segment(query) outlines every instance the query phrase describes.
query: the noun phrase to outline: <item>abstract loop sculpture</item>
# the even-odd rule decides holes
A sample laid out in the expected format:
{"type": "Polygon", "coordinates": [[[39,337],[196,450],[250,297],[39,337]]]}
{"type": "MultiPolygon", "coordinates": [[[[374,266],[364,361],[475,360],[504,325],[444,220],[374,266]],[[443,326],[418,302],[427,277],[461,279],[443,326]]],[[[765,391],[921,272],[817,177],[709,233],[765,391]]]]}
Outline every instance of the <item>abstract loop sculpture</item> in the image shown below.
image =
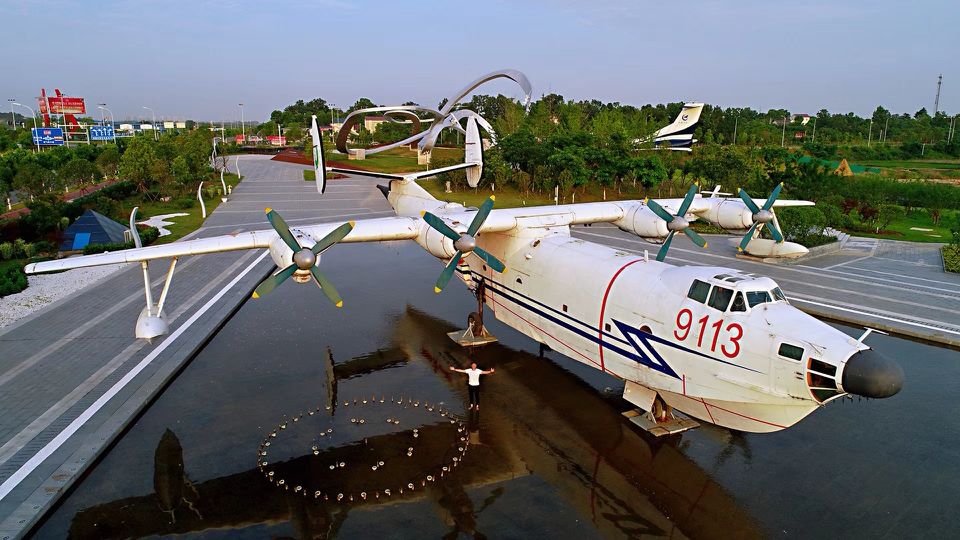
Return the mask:
{"type": "Polygon", "coordinates": [[[452,110],[461,100],[478,87],[492,80],[506,78],[516,82],[524,92],[523,106],[528,105],[531,98],[532,86],[524,74],[515,70],[499,70],[487,74],[473,81],[445,101],[443,107],[439,110],[417,105],[373,107],[354,111],[347,116],[337,135],[336,148],[341,153],[357,153],[347,147],[348,138],[353,127],[360,123],[364,115],[379,112],[389,121],[399,123],[412,123],[412,135],[397,142],[365,150],[367,155],[411,144],[417,142],[420,154],[429,153],[433,149],[437,139],[444,129],[451,128],[464,134],[466,133],[460,123],[463,120],[472,117],[476,119],[478,125],[488,132],[494,144],[496,135],[491,125],[476,112],[466,109],[452,110]],[[420,131],[421,122],[431,122],[431,127],[420,131]],[[432,117],[422,121],[417,112],[432,117]]]}

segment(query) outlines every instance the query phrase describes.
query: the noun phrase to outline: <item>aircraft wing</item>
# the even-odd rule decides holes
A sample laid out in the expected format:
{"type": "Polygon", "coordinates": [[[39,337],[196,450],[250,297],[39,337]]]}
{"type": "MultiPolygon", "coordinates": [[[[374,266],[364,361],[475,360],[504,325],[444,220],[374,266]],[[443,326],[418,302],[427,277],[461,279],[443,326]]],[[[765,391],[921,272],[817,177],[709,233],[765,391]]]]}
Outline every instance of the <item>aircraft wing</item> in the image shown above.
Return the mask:
{"type": "MultiPolygon", "coordinates": [[[[272,229],[203,238],[174,243],[95,254],[29,264],[25,269],[26,273],[31,274],[57,271],[103,265],[146,261],[192,255],[250,249],[261,249],[270,247],[271,243],[278,239],[278,234],[272,229]]],[[[417,220],[405,217],[390,217],[356,221],[353,230],[340,242],[372,242],[415,238],[418,232],[417,220]]],[[[295,232],[300,232],[318,241],[339,226],[342,222],[332,222],[290,228],[295,232]]]]}

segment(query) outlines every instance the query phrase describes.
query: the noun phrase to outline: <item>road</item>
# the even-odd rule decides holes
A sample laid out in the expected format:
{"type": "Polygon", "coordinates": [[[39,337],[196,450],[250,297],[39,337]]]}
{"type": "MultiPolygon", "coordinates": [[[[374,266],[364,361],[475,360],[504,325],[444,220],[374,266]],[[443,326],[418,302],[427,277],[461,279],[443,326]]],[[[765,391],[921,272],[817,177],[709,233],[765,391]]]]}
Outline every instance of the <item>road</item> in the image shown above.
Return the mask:
{"type": "MultiPolygon", "coordinates": [[[[177,266],[167,306],[173,334],[152,344],[133,338],[134,323],[143,306],[142,275],[135,264],[0,331],[0,495],[0,539],[17,536],[27,530],[84,469],[162,388],[238,307],[274,265],[265,252],[253,251],[186,258],[177,266]]],[[[306,167],[269,161],[269,156],[242,156],[239,167],[244,178],[227,203],[221,205],[190,238],[269,228],[262,208],[272,206],[292,224],[390,215],[390,208],[380,193],[366,180],[332,180],[322,201],[313,182],[303,182],[301,171],[306,167]]],[[[167,265],[151,266],[154,293],[158,294],[167,265]]]]}

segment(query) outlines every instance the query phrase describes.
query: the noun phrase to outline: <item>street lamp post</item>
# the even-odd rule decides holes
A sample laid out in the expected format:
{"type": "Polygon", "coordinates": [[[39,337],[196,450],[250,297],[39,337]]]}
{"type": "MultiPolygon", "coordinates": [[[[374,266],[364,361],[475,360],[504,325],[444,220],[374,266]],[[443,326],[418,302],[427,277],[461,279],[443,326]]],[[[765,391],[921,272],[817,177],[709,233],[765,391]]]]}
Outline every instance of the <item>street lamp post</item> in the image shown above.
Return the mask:
{"type": "Polygon", "coordinates": [[[815,116],[814,118],[813,129],[812,141],[815,142],[816,134],[816,128],[817,118],[819,118],[815,116]]]}
{"type": "Polygon", "coordinates": [[[782,132],[781,143],[781,147],[784,147],[785,143],[785,129],[787,121],[787,116],[784,116],[783,121],[782,132]]]}
{"type": "Polygon", "coordinates": [[[239,103],[239,105],[241,113],[241,118],[242,138],[244,143],[246,142],[245,135],[244,109],[244,105],[243,103],[239,103]]]}
{"type": "Polygon", "coordinates": [[[886,118],[883,133],[883,142],[886,143],[888,138],[888,126],[890,117],[889,113],[886,118]]]}
{"type": "Polygon", "coordinates": [[[871,117],[870,121],[868,135],[868,147],[871,146],[872,138],[872,130],[873,120],[871,117]]]}
{"type": "MultiPolygon", "coordinates": [[[[36,115],[34,110],[28,106],[15,102],[13,102],[13,105],[17,105],[26,108],[31,111],[31,115],[33,119],[34,125],[35,132],[38,128],[36,119],[36,115]]],[[[36,144],[36,152],[40,152],[39,138],[38,140],[35,136],[34,140],[36,144]]]]}
{"type": "Polygon", "coordinates": [[[733,145],[736,145],[739,115],[737,115],[735,119],[735,127],[733,135],[733,145]]]}
{"type": "Polygon", "coordinates": [[[155,117],[155,113],[153,109],[149,107],[145,106],[141,107],[143,108],[151,111],[152,119],[152,129],[154,136],[155,141],[159,140],[158,139],[156,122],[155,117]]]}
{"type": "Polygon", "coordinates": [[[12,103],[11,104],[11,111],[12,115],[13,129],[16,130],[16,118],[14,106],[15,98],[8,98],[8,102],[12,103]]]}

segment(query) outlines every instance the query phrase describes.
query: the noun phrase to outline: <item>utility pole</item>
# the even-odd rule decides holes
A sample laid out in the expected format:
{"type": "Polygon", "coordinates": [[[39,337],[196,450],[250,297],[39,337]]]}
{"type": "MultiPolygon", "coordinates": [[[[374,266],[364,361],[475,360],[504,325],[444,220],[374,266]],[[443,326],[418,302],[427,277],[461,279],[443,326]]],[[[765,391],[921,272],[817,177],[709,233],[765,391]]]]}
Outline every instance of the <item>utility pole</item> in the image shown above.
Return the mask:
{"type": "Polygon", "coordinates": [[[940,93],[942,82],[942,73],[938,77],[937,89],[935,101],[935,111],[933,117],[935,117],[939,111],[939,101],[940,93]]]}
{"type": "Polygon", "coordinates": [[[815,116],[814,118],[813,129],[812,142],[815,142],[816,138],[816,128],[817,118],[819,118],[815,116]]]}
{"type": "Polygon", "coordinates": [[[887,142],[888,134],[888,126],[890,117],[889,113],[886,118],[883,133],[883,142],[885,143],[887,142]]]}
{"type": "Polygon", "coordinates": [[[7,102],[10,102],[11,110],[12,115],[13,129],[16,130],[16,116],[14,106],[14,104],[16,100],[15,98],[8,98],[7,102]]]}
{"type": "Polygon", "coordinates": [[[239,103],[241,114],[242,139],[243,139],[244,144],[246,144],[245,135],[244,109],[244,105],[243,103],[239,103]]]}
{"type": "Polygon", "coordinates": [[[786,115],[783,119],[782,135],[781,142],[781,147],[784,147],[785,141],[785,129],[787,121],[787,117],[786,115]]]}
{"type": "Polygon", "coordinates": [[[871,117],[870,122],[868,134],[868,147],[871,146],[872,138],[872,130],[873,120],[871,117]]]}
{"type": "Polygon", "coordinates": [[[735,119],[735,127],[733,135],[733,145],[736,145],[737,133],[739,114],[735,119]]]}

